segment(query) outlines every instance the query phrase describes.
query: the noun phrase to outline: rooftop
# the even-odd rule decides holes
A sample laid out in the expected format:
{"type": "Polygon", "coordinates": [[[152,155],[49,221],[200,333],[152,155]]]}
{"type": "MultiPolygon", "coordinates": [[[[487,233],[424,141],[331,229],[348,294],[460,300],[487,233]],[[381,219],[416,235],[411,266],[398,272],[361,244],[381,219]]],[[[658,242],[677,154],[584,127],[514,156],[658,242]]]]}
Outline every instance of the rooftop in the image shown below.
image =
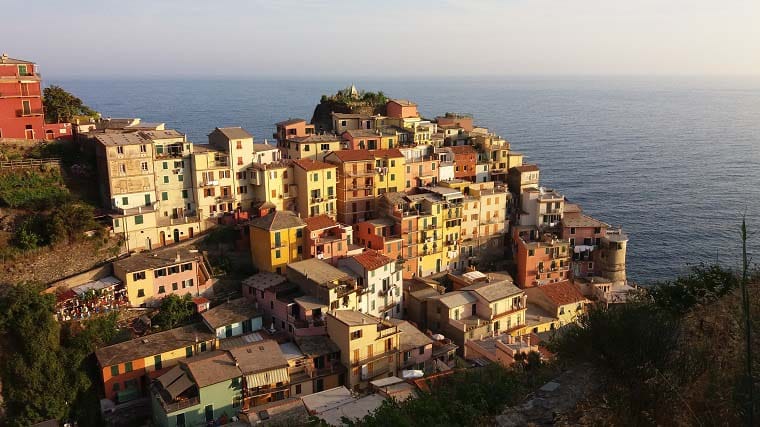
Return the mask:
{"type": "Polygon", "coordinates": [[[12,64],[17,65],[30,64],[34,64],[33,62],[17,59],[8,57],[7,54],[3,53],[0,57],[0,64],[12,64]]]}
{"type": "Polygon", "coordinates": [[[363,161],[373,161],[374,157],[369,151],[363,150],[342,150],[338,151],[334,151],[327,156],[333,156],[342,162],[363,161]]]}
{"type": "Polygon", "coordinates": [[[252,219],[250,222],[250,226],[265,230],[273,231],[301,227],[307,225],[302,219],[292,212],[288,211],[274,211],[265,216],[252,219]]]}
{"type": "Polygon", "coordinates": [[[417,104],[411,101],[404,99],[392,99],[388,101],[391,102],[393,102],[398,104],[402,106],[417,106],[417,104]]]}
{"type": "Polygon", "coordinates": [[[215,336],[203,323],[197,323],[146,336],[95,350],[96,357],[101,367],[106,367],[139,359],[194,345],[198,342],[213,340],[215,336]]]}
{"type": "Polygon", "coordinates": [[[376,270],[390,263],[395,262],[390,258],[385,256],[376,251],[371,249],[366,249],[362,254],[351,257],[368,271],[376,270]]]}
{"type": "Polygon", "coordinates": [[[498,281],[500,282],[482,283],[484,282],[478,283],[462,288],[463,291],[472,291],[479,295],[484,299],[489,302],[500,300],[515,295],[522,293],[523,291],[511,283],[511,281],[498,281]]]}
{"type": "Polygon", "coordinates": [[[225,127],[221,128],[217,127],[214,132],[218,131],[219,132],[229,139],[251,139],[254,137],[249,134],[246,130],[241,127],[225,127]]]}
{"type": "Polygon", "coordinates": [[[542,293],[551,301],[558,306],[575,303],[586,301],[586,297],[581,292],[577,285],[570,280],[563,281],[546,284],[535,288],[542,293]]]}
{"type": "Polygon", "coordinates": [[[234,348],[228,350],[234,361],[238,363],[240,370],[245,374],[260,372],[274,369],[287,367],[288,363],[281,350],[277,342],[273,340],[267,340],[256,342],[246,346],[234,348]]]}
{"type": "Polygon", "coordinates": [[[149,144],[151,141],[136,133],[104,133],[95,135],[96,140],[101,144],[107,146],[117,146],[136,145],[149,144]]]}
{"type": "Polygon", "coordinates": [[[462,145],[460,146],[454,146],[448,147],[456,156],[456,154],[463,155],[473,155],[477,154],[477,152],[472,146],[468,145],[462,145]]]}
{"type": "Polygon", "coordinates": [[[293,160],[294,164],[307,171],[310,171],[326,169],[333,169],[337,167],[333,164],[327,163],[310,159],[299,159],[297,160],[293,160]]]}
{"type": "Polygon", "coordinates": [[[429,299],[433,300],[434,299],[438,300],[444,305],[449,308],[458,307],[467,304],[472,304],[477,301],[476,297],[472,295],[468,292],[458,291],[454,291],[439,295],[431,296],[429,299]]]}
{"type": "Polygon", "coordinates": [[[260,315],[253,302],[244,297],[236,299],[212,308],[206,311],[201,314],[205,322],[213,329],[239,322],[256,317],[260,315]]]}
{"type": "Polygon", "coordinates": [[[284,126],[296,124],[304,122],[305,124],[306,120],[298,118],[292,118],[287,120],[276,123],[275,122],[275,126],[284,126]]]}
{"type": "Polygon", "coordinates": [[[277,147],[266,142],[262,143],[254,143],[253,146],[253,151],[256,152],[260,152],[272,150],[277,150],[278,148],[277,147]]]}
{"type": "Polygon", "coordinates": [[[287,268],[302,275],[307,279],[321,285],[349,277],[347,273],[341,270],[340,270],[326,262],[315,258],[305,260],[289,264],[288,264],[287,268]]]}
{"type": "Polygon", "coordinates": [[[403,352],[408,351],[429,345],[432,345],[433,340],[413,325],[407,321],[398,319],[390,319],[389,321],[397,326],[400,331],[402,332],[400,336],[400,350],[403,352]]]}
{"type": "Polygon", "coordinates": [[[334,220],[327,215],[322,214],[317,216],[311,217],[305,219],[306,227],[311,231],[321,230],[333,227],[340,224],[334,220]]]}
{"type": "Polygon", "coordinates": [[[185,139],[185,135],[174,129],[167,130],[151,130],[141,131],[137,133],[145,138],[152,140],[171,139],[181,138],[185,139]]]}
{"type": "Polygon", "coordinates": [[[249,277],[243,281],[243,284],[254,288],[260,290],[264,290],[284,282],[287,280],[284,276],[271,272],[262,271],[249,277]]]}
{"type": "Polygon", "coordinates": [[[349,326],[356,326],[376,324],[381,324],[382,320],[376,317],[354,310],[336,310],[329,313],[336,319],[349,326]]]}
{"type": "Polygon", "coordinates": [[[562,218],[561,222],[564,227],[582,228],[583,227],[600,227],[607,228],[610,226],[603,222],[586,215],[579,212],[565,212],[562,218]]]}
{"type": "Polygon", "coordinates": [[[383,158],[402,158],[404,157],[400,150],[396,148],[392,148],[390,149],[386,149],[368,150],[374,157],[383,158]]]}
{"type": "Polygon", "coordinates": [[[165,267],[182,263],[196,261],[200,259],[201,255],[199,252],[186,248],[172,248],[168,249],[164,249],[151,252],[145,252],[134,254],[127,258],[113,262],[114,268],[119,268],[129,272],[134,272],[165,267]]]}
{"type": "Polygon", "coordinates": [[[326,336],[317,335],[313,336],[296,337],[296,343],[304,355],[311,357],[316,357],[328,354],[336,353],[340,351],[339,347],[331,340],[326,336]]]}
{"type": "Polygon", "coordinates": [[[532,172],[539,171],[539,167],[537,165],[533,164],[525,164],[527,165],[516,166],[511,169],[513,169],[517,171],[522,173],[525,172],[532,172]]]}
{"type": "Polygon", "coordinates": [[[235,378],[240,377],[242,373],[228,352],[224,351],[214,351],[207,354],[204,354],[188,359],[184,362],[193,379],[199,388],[218,383],[235,378]]]}

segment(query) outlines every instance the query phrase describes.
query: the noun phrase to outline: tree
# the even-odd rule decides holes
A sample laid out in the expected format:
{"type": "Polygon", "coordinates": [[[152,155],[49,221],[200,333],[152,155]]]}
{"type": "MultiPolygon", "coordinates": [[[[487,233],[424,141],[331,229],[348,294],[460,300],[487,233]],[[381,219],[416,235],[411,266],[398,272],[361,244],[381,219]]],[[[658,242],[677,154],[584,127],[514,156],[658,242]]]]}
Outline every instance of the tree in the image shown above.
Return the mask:
{"type": "Polygon", "coordinates": [[[159,314],[153,317],[152,322],[154,325],[158,325],[161,329],[166,330],[179,326],[188,320],[193,314],[193,304],[191,295],[186,293],[183,297],[173,294],[163,298],[160,308],[159,314]]]}
{"type": "Polygon", "coordinates": [[[45,117],[46,121],[51,123],[71,121],[74,116],[80,115],[84,116],[97,117],[98,113],[87,106],[83,104],[82,100],[76,97],[59,86],[53,85],[44,89],[43,94],[43,102],[45,109],[45,117]]]}

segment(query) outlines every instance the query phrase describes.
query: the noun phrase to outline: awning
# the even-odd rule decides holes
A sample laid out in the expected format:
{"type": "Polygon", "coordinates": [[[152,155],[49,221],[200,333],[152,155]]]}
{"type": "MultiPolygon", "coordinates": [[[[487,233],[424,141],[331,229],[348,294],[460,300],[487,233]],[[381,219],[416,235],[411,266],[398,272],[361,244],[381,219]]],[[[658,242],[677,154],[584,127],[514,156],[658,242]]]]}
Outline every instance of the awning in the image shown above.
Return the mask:
{"type": "Polygon", "coordinates": [[[261,387],[261,386],[270,385],[278,383],[289,383],[289,378],[287,368],[280,368],[259,373],[246,375],[246,380],[248,388],[261,387]]]}
{"type": "Polygon", "coordinates": [[[574,253],[580,253],[584,251],[592,251],[594,247],[595,246],[585,245],[576,245],[574,248],[574,253]]]}
{"type": "Polygon", "coordinates": [[[177,365],[167,372],[162,375],[157,379],[164,389],[167,389],[167,387],[178,379],[185,372],[177,365]]]}
{"type": "Polygon", "coordinates": [[[166,390],[169,394],[172,401],[176,400],[178,396],[193,386],[193,382],[189,379],[187,375],[183,373],[178,379],[166,388],[166,390]]]}

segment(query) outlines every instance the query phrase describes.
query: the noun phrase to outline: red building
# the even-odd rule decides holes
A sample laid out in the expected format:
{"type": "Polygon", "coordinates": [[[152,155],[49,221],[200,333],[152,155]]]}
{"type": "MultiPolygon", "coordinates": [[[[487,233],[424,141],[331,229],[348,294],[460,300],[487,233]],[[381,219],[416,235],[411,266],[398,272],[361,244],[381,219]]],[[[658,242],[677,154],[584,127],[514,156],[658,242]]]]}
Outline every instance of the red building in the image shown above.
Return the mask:
{"type": "Polygon", "coordinates": [[[455,178],[468,180],[475,183],[477,158],[477,152],[471,145],[464,145],[462,146],[457,146],[449,147],[454,156],[455,166],[455,178]]]}
{"type": "Polygon", "coordinates": [[[45,124],[42,98],[41,77],[38,72],[36,64],[26,61],[11,58],[4,54],[0,58],[0,138],[33,139],[42,139],[71,138],[71,124],[45,124]]]}

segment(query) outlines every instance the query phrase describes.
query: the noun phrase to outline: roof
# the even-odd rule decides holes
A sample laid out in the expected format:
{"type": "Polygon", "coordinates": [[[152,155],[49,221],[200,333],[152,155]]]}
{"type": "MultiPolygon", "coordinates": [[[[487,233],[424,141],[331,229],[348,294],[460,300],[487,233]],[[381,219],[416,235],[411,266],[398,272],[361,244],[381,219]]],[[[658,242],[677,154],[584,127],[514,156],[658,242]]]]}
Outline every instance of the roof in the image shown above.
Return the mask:
{"type": "Polygon", "coordinates": [[[22,64],[20,65],[27,64],[34,64],[33,62],[17,59],[8,57],[7,54],[3,53],[0,57],[0,64],[15,64],[17,65],[22,64]]]}
{"type": "Polygon", "coordinates": [[[468,292],[455,291],[453,292],[449,292],[441,295],[431,296],[430,299],[435,299],[439,300],[442,304],[450,308],[458,307],[467,304],[471,304],[476,302],[478,300],[468,292]]]}
{"type": "Polygon", "coordinates": [[[537,289],[541,292],[551,301],[558,306],[585,301],[586,299],[581,292],[577,285],[571,281],[564,281],[551,283],[540,286],[537,289]]]}
{"type": "Polygon", "coordinates": [[[201,314],[204,320],[211,328],[216,329],[223,326],[229,325],[260,316],[260,314],[254,303],[246,298],[242,297],[212,308],[206,311],[201,314]]]}
{"type": "Polygon", "coordinates": [[[185,135],[176,130],[172,129],[166,130],[149,130],[137,132],[142,136],[148,139],[153,140],[183,138],[185,137],[185,135]]]}
{"type": "Polygon", "coordinates": [[[199,388],[211,385],[242,376],[242,372],[236,365],[230,354],[225,351],[213,351],[208,354],[204,354],[188,359],[185,363],[190,374],[199,388]]]}
{"type": "Polygon", "coordinates": [[[294,359],[299,359],[304,357],[304,355],[295,343],[291,342],[286,342],[279,345],[281,351],[282,351],[283,355],[286,359],[286,360],[290,361],[294,359]]]}
{"type": "Polygon", "coordinates": [[[107,146],[114,146],[137,145],[148,144],[152,142],[136,133],[104,133],[95,135],[96,140],[101,144],[107,146]]]}
{"type": "Polygon", "coordinates": [[[520,172],[528,172],[539,171],[539,167],[537,165],[533,164],[525,164],[527,165],[515,166],[510,169],[518,170],[516,171],[520,172]]]}
{"type": "Polygon", "coordinates": [[[392,148],[390,149],[384,149],[370,150],[369,152],[375,157],[399,158],[403,158],[404,156],[399,149],[392,148]]]}
{"type": "Polygon", "coordinates": [[[373,161],[374,157],[369,151],[365,150],[342,150],[338,151],[334,151],[327,156],[334,156],[342,162],[363,161],[373,161]]]}
{"type": "Polygon", "coordinates": [[[402,333],[400,337],[400,350],[403,352],[408,351],[429,345],[432,345],[433,340],[413,325],[407,321],[398,319],[390,319],[391,322],[395,324],[402,333]]]}
{"type": "Polygon", "coordinates": [[[305,124],[306,120],[298,118],[292,118],[287,120],[276,123],[275,122],[275,126],[285,126],[299,123],[304,122],[305,124]]]}
{"type": "Polygon", "coordinates": [[[298,273],[308,279],[318,284],[322,284],[349,277],[349,274],[335,267],[324,261],[314,258],[305,260],[288,264],[287,269],[298,273]]]}
{"type": "Polygon", "coordinates": [[[259,290],[264,290],[284,282],[287,280],[284,276],[271,272],[262,271],[249,277],[243,281],[243,285],[247,285],[259,290]]]}
{"type": "Polygon", "coordinates": [[[310,171],[326,169],[332,169],[337,167],[333,164],[327,163],[310,159],[299,159],[297,160],[293,160],[294,164],[307,171],[310,171]]]}
{"type": "Polygon", "coordinates": [[[523,291],[514,285],[509,281],[498,281],[500,282],[482,283],[478,283],[462,288],[461,290],[473,291],[487,301],[491,302],[510,297],[510,296],[522,293],[523,291]]]}
{"type": "Polygon", "coordinates": [[[241,371],[245,374],[260,372],[278,368],[287,367],[288,363],[283,354],[277,342],[273,340],[267,340],[256,342],[246,346],[234,348],[228,350],[232,357],[238,364],[241,371]]]}
{"type": "Polygon", "coordinates": [[[305,226],[306,224],[303,220],[292,212],[288,211],[274,211],[265,216],[252,219],[249,224],[253,227],[271,231],[276,230],[280,230],[305,226]]]}
{"type": "Polygon", "coordinates": [[[356,326],[376,324],[380,323],[382,319],[354,310],[336,310],[330,313],[334,318],[349,326],[356,326]]]}
{"type": "Polygon", "coordinates": [[[320,230],[336,226],[338,223],[327,215],[322,214],[317,216],[307,218],[304,220],[308,229],[312,231],[320,230]]]}
{"type": "Polygon", "coordinates": [[[402,106],[417,106],[417,104],[411,101],[404,99],[390,99],[389,102],[393,102],[402,106]]]}
{"type": "Polygon", "coordinates": [[[273,150],[277,150],[278,148],[277,147],[265,142],[266,143],[254,143],[253,146],[253,151],[255,152],[259,152],[273,150]]]}
{"type": "Polygon", "coordinates": [[[129,272],[134,272],[165,267],[182,263],[197,261],[202,257],[198,252],[191,252],[192,249],[184,248],[171,248],[157,251],[134,254],[127,258],[113,262],[114,268],[119,268],[129,272]]]}
{"type": "Polygon", "coordinates": [[[149,335],[95,350],[96,357],[101,367],[106,367],[155,355],[193,345],[200,341],[214,340],[215,336],[202,322],[193,324],[149,335]]]}
{"type": "Polygon", "coordinates": [[[461,146],[454,146],[448,147],[455,155],[459,154],[460,155],[472,155],[477,154],[477,152],[472,146],[468,145],[463,145],[461,146]]]}
{"type": "Polygon", "coordinates": [[[296,304],[302,307],[306,310],[311,310],[325,308],[325,309],[329,306],[323,302],[318,298],[313,296],[307,295],[298,297],[294,297],[293,300],[296,304]]]}
{"type": "Polygon", "coordinates": [[[327,336],[317,335],[313,336],[296,337],[295,339],[296,343],[303,354],[310,357],[315,357],[328,354],[336,353],[340,351],[339,347],[331,340],[327,336]]]}
{"type": "Polygon", "coordinates": [[[372,271],[380,268],[394,261],[390,258],[385,256],[376,251],[371,249],[366,249],[362,254],[351,257],[368,271],[372,271]]]}
{"type": "Polygon", "coordinates": [[[353,113],[348,113],[332,112],[331,115],[336,118],[343,119],[368,118],[373,116],[363,114],[353,113]]]}
{"type": "Polygon", "coordinates": [[[589,216],[583,214],[579,212],[565,212],[562,218],[561,222],[564,227],[571,227],[575,228],[588,227],[604,227],[608,229],[609,225],[603,222],[589,216]]]}
{"type": "Polygon", "coordinates": [[[251,139],[254,137],[249,134],[246,130],[241,127],[225,127],[221,128],[217,127],[214,132],[218,131],[219,132],[229,139],[251,139]]]}

